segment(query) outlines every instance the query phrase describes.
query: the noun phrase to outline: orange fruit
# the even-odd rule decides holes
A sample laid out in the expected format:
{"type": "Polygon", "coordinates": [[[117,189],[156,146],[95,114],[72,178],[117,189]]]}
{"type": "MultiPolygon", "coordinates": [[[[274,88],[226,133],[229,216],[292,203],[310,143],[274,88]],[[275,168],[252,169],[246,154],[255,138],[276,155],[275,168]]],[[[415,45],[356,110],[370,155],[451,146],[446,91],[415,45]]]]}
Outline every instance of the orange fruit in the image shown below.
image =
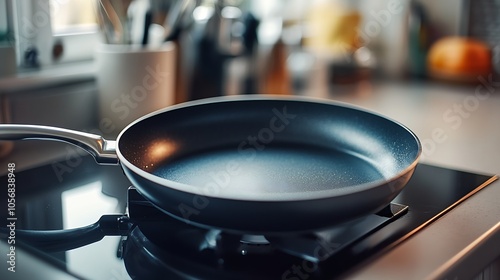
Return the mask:
{"type": "Polygon", "coordinates": [[[460,80],[465,81],[476,80],[478,76],[488,76],[492,71],[492,58],[491,51],[488,45],[476,39],[461,37],[446,37],[438,41],[431,46],[427,58],[427,67],[431,76],[450,80],[460,80]]]}

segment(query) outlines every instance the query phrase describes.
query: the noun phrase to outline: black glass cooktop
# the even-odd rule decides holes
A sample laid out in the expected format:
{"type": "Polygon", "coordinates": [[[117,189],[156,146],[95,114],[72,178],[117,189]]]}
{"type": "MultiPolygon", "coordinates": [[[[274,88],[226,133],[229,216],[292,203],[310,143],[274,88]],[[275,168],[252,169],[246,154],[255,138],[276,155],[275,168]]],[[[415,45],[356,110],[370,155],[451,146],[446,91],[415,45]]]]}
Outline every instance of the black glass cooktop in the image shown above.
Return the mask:
{"type": "MultiPolygon", "coordinates": [[[[232,236],[216,230],[202,230],[174,220],[150,208],[134,190],[118,166],[99,166],[88,155],[77,160],[56,162],[23,171],[15,172],[16,183],[15,204],[16,229],[67,229],[86,226],[96,222],[103,214],[150,213],[156,218],[148,219],[130,229],[128,236],[107,236],[97,242],[68,251],[49,252],[44,248],[25,247],[39,258],[48,260],[64,270],[84,279],[129,279],[134,278],[183,279],[240,279],[256,277],[260,279],[321,279],[334,279],[398,243],[444,214],[448,210],[488,184],[492,176],[475,174],[421,164],[417,168],[410,182],[389,207],[378,213],[330,230],[298,236],[279,237],[273,236],[232,236]],[[368,234],[358,232],[358,228],[368,229],[368,234]],[[129,195],[132,202],[128,209],[126,202],[129,195]],[[348,235],[356,237],[352,240],[341,239],[348,235]],[[314,254],[316,247],[323,250],[321,254],[314,254]]],[[[8,190],[0,191],[0,214],[0,218],[5,224],[8,220],[8,190]]],[[[0,278],[5,280],[4,275],[10,276],[6,268],[0,267],[0,278]]],[[[8,236],[2,234],[0,242],[8,243],[8,236]]],[[[8,262],[8,256],[2,252],[2,264],[8,262]]],[[[0,178],[0,182],[8,182],[8,174],[0,178]]],[[[17,269],[30,269],[25,266],[17,269]]]]}

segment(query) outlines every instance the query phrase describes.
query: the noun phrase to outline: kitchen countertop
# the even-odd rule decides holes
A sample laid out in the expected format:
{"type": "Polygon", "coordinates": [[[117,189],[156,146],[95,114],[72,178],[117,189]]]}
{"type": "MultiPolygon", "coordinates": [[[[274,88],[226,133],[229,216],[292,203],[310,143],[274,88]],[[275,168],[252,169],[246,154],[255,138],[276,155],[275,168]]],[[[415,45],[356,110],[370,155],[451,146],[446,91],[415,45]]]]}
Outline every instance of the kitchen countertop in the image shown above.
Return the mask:
{"type": "Polygon", "coordinates": [[[13,76],[3,77],[0,78],[0,96],[4,94],[9,94],[38,89],[52,87],[59,85],[74,83],[85,81],[93,80],[95,76],[95,66],[93,61],[89,61],[81,62],[71,63],[38,69],[27,69],[13,76]]]}

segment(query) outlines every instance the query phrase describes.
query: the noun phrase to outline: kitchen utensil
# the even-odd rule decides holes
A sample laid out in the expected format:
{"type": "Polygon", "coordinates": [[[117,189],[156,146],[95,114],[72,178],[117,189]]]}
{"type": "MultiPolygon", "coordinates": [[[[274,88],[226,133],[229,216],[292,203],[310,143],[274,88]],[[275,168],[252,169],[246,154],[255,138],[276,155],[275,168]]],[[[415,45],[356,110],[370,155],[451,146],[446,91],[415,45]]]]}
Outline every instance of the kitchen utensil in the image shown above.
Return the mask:
{"type": "Polygon", "coordinates": [[[187,27],[192,21],[190,18],[193,11],[196,6],[196,1],[188,0],[179,0],[172,8],[168,13],[168,15],[164,24],[165,30],[165,41],[176,40],[180,34],[181,30],[187,27]]]}
{"type": "Polygon", "coordinates": [[[254,96],[222,97],[183,103],[147,115],[132,123],[121,132],[116,141],[106,140],[98,135],[44,126],[24,125],[0,125],[0,139],[8,140],[31,139],[53,139],[75,144],[87,150],[101,164],[120,164],[127,177],[142,195],[162,211],[176,218],[201,227],[222,229],[232,232],[262,234],[274,234],[282,232],[298,232],[324,228],[381,210],[401,191],[412,175],[421,151],[421,145],[415,134],[402,125],[377,114],[345,104],[299,97],[254,96]]]}
{"type": "Polygon", "coordinates": [[[146,12],[146,13],[144,21],[145,21],[144,26],[143,37],[141,43],[143,46],[147,46],[149,38],[149,29],[152,22],[152,15],[153,17],[152,11],[151,11],[146,12]]]}
{"type": "Polygon", "coordinates": [[[98,17],[101,28],[103,30],[106,42],[108,43],[123,44],[129,44],[131,39],[128,21],[127,10],[130,5],[132,0],[128,0],[124,1],[120,0],[99,0],[98,11],[98,17]]]}

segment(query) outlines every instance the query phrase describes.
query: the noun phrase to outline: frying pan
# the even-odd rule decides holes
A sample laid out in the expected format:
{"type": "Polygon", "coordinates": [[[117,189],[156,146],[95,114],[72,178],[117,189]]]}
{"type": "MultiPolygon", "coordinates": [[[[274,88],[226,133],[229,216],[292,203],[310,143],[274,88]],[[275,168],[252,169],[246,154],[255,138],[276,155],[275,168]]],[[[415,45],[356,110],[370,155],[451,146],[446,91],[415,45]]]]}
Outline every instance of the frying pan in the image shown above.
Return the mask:
{"type": "Polygon", "coordinates": [[[159,209],[173,217],[205,228],[216,228],[236,233],[269,234],[307,231],[329,227],[354,218],[381,210],[401,191],[412,175],[421,152],[421,145],[416,135],[404,126],[383,116],[347,104],[310,98],[263,96],[248,96],[212,98],[176,105],[147,115],[133,122],[120,133],[116,141],[106,140],[97,135],[46,126],[22,125],[0,125],[0,139],[8,140],[27,139],[55,139],[78,145],[90,152],[100,164],[120,164],[125,174],[140,193],[159,209]]]}

